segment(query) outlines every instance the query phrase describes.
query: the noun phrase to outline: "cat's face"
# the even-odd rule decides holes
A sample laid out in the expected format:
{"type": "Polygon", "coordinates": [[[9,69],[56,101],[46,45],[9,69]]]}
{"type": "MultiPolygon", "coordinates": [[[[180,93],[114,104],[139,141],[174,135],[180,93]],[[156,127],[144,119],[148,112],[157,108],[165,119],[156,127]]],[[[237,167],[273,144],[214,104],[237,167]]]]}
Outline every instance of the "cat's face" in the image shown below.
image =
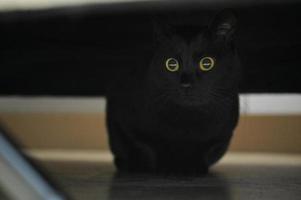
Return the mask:
{"type": "Polygon", "coordinates": [[[201,31],[195,36],[188,40],[177,33],[168,34],[160,32],[160,38],[159,45],[151,64],[149,71],[149,82],[153,91],[154,99],[164,99],[161,101],[169,102],[171,101],[180,105],[186,105],[197,106],[201,104],[205,105],[213,101],[217,101],[228,96],[237,91],[238,82],[240,73],[238,58],[233,45],[232,38],[236,20],[233,15],[226,13],[222,13],[215,18],[211,26],[201,31]]]}

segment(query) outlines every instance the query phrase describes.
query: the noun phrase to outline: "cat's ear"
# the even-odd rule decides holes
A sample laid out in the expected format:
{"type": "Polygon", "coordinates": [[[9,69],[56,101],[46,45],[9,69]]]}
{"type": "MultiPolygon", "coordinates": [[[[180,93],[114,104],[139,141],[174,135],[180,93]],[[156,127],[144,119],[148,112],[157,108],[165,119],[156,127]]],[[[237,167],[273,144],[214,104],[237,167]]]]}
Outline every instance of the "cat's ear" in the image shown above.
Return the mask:
{"type": "Polygon", "coordinates": [[[226,10],[223,10],[216,15],[212,21],[209,26],[209,29],[211,34],[214,38],[218,38],[227,39],[225,40],[231,39],[236,29],[237,25],[237,18],[233,11],[229,9],[224,9],[226,10]]]}
{"type": "Polygon", "coordinates": [[[159,42],[160,43],[168,40],[173,34],[173,30],[172,26],[165,21],[164,21],[157,16],[152,18],[153,34],[153,35],[155,42],[159,42]]]}

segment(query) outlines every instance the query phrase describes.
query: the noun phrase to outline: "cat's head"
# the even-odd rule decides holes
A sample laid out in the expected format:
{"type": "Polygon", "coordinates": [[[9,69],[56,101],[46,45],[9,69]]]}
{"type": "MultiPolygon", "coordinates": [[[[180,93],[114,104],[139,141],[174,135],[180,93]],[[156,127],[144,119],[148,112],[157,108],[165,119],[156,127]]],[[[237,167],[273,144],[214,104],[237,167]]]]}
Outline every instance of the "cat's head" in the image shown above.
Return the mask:
{"type": "Polygon", "coordinates": [[[235,15],[230,10],[224,10],[215,16],[211,22],[208,22],[208,26],[199,29],[195,35],[193,31],[189,31],[188,27],[179,27],[155,22],[154,31],[157,42],[157,47],[149,69],[148,80],[151,89],[155,99],[165,98],[164,101],[172,101],[181,105],[194,105],[205,104],[212,101],[216,101],[237,92],[238,83],[240,76],[239,62],[233,40],[237,22],[235,15]]]}

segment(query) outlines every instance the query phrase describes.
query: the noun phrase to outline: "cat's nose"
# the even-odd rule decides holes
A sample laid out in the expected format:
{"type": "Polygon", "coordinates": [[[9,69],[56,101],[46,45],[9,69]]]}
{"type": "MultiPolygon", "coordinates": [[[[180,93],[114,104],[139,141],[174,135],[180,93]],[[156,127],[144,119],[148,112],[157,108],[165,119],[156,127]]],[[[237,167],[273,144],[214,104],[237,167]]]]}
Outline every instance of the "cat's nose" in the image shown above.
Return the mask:
{"type": "Polygon", "coordinates": [[[187,88],[191,87],[193,82],[193,79],[192,74],[188,73],[182,73],[181,76],[180,83],[182,87],[187,88]]]}

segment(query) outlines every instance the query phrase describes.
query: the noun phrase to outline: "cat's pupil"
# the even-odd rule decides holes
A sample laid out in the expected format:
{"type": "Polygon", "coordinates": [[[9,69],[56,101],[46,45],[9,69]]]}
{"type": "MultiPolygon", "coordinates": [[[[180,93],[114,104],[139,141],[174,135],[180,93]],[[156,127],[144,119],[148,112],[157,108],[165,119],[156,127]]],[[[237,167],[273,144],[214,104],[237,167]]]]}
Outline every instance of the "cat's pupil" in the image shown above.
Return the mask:
{"type": "Polygon", "coordinates": [[[169,66],[173,68],[177,65],[174,63],[170,63],[169,66]]]}
{"type": "Polygon", "coordinates": [[[208,66],[212,64],[211,63],[209,59],[205,59],[203,62],[203,64],[204,66],[208,66]]]}
{"type": "Polygon", "coordinates": [[[169,64],[169,66],[173,68],[176,67],[177,64],[176,63],[173,59],[169,64]]]}

